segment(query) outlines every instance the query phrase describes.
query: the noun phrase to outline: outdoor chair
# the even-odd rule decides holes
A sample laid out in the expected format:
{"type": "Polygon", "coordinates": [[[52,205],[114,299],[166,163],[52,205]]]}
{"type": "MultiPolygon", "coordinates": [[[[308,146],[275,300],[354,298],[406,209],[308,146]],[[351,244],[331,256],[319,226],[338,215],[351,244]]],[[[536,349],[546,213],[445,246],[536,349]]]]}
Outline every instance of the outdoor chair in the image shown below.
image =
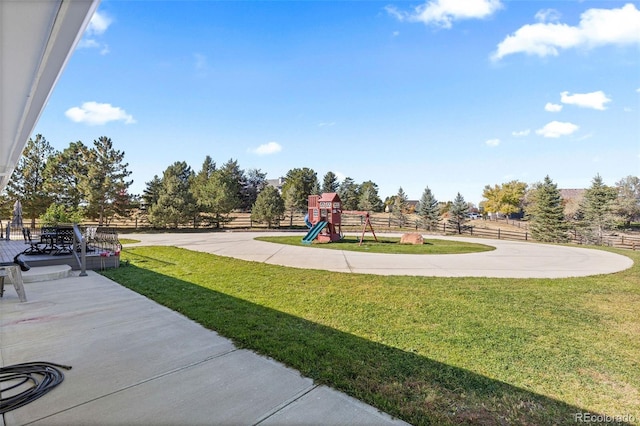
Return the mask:
{"type": "Polygon", "coordinates": [[[55,245],[56,247],[54,255],[69,254],[73,252],[74,248],[74,241],[73,228],[62,227],[56,229],[55,245]]]}
{"type": "Polygon", "coordinates": [[[45,254],[44,250],[39,246],[45,243],[41,241],[33,241],[32,239],[31,230],[28,228],[22,228],[23,237],[25,241],[25,244],[29,244],[29,247],[22,252],[22,254],[45,254]]]}

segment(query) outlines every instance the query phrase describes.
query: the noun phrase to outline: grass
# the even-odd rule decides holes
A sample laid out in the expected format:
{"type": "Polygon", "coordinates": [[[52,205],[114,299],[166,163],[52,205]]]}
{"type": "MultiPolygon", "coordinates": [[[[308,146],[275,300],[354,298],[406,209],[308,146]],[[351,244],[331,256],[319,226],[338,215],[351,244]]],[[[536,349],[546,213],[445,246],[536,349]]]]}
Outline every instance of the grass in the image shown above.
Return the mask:
{"type": "Polygon", "coordinates": [[[120,245],[121,244],[130,244],[139,243],[140,241],[141,240],[126,238],[119,238],[120,245]]]}
{"type": "Polygon", "coordinates": [[[256,240],[305,247],[316,247],[329,249],[355,251],[358,252],[381,253],[406,254],[457,254],[478,252],[494,250],[495,248],[487,245],[450,240],[430,239],[425,239],[423,245],[404,244],[400,244],[400,238],[388,237],[379,237],[377,242],[371,237],[365,238],[361,247],[359,244],[359,237],[353,236],[346,236],[343,240],[335,242],[324,244],[315,243],[311,245],[303,245],[301,236],[284,236],[268,237],[256,237],[256,240]]]}
{"type": "Polygon", "coordinates": [[[634,260],[633,268],[616,274],[566,279],[509,279],[398,277],[332,273],[290,268],[245,261],[169,247],[125,248],[122,255],[130,266],[104,271],[106,276],[232,339],[238,346],[252,349],[289,365],[319,383],[327,384],[416,425],[441,424],[575,424],[574,414],[581,412],[631,416],[640,421],[640,252],[623,252],[634,260]]]}

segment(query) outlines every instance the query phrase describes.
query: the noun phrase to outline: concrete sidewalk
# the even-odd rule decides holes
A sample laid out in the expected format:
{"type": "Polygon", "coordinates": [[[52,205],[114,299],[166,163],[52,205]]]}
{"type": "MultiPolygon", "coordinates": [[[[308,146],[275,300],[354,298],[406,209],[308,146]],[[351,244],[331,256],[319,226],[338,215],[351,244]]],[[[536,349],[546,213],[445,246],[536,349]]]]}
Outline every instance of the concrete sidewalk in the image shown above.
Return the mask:
{"type": "Polygon", "coordinates": [[[344,394],[323,386],[315,385],[312,380],[272,360],[249,351],[236,348],[230,341],[184,317],[93,272],[87,277],[74,276],[54,281],[29,283],[25,286],[28,302],[21,304],[11,286],[0,301],[0,365],[6,366],[25,362],[44,361],[73,366],[65,375],[64,382],[40,399],[4,415],[4,425],[77,425],[98,424],[121,425],[169,425],[228,424],[241,425],[324,424],[399,425],[404,423],[344,394]]]}
{"type": "MultiPolygon", "coordinates": [[[[444,255],[411,255],[367,253],[311,247],[301,247],[256,241],[255,236],[276,235],[299,235],[289,232],[221,232],[217,233],[133,234],[127,237],[142,240],[137,245],[168,245],[246,260],[299,268],[324,270],[351,273],[364,273],[382,275],[401,275],[455,277],[538,278],[553,278],[576,277],[613,273],[629,268],[634,264],[628,257],[600,250],[538,243],[463,237],[444,237],[428,235],[424,238],[458,240],[493,246],[496,250],[477,253],[444,255]]],[[[401,234],[388,234],[396,237],[401,234]]],[[[305,233],[299,233],[301,238],[305,233]]]]}

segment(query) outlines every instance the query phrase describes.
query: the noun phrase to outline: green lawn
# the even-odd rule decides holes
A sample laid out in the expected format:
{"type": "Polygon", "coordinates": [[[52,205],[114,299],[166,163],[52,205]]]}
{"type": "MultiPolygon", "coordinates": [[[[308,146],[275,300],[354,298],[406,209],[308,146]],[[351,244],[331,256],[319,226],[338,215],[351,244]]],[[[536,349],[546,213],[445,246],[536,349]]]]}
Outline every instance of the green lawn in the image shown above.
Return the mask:
{"type": "Polygon", "coordinates": [[[632,269],[611,275],[566,279],[506,279],[397,277],[333,273],[289,268],[245,261],[169,247],[126,247],[121,255],[130,265],[105,271],[105,275],[142,294],[165,305],[234,340],[240,346],[271,356],[321,383],[327,384],[414,424],[575,424],[574,413],[582,412],[631,416],[640,421],[640,252],[623,252],[635,261],[632,269]]]}
{"type": "Polygon", "coordinates": [[[475,243],[471,243],[459,241],[436,239],[425,239],[423,245],[400,244],[400,238],[388,237],[378,237],[378,242],[371,237],[364,238],[362,246],[359,243],[359,237],[353,236],[346,236],[343,240],[335,242],[322,244],[316,243],[309,245],[302,244],[302,236],[270,236],[268,237],[256,237],[256,240],[305,247],[321,248],[353,251],[375,253],[412,254],[457,254],[478,252],[494,250],[496,247],[475,243]]]}

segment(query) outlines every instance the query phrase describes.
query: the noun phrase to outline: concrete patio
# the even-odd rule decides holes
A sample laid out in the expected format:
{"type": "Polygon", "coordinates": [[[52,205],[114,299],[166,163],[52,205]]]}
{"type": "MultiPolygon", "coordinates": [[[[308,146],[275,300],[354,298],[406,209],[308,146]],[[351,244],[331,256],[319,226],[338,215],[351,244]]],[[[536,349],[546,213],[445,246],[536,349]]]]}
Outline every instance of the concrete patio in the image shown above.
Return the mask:
{"type": "Polygon", "coordinates": [[[73,366],[65,375],[64,382],[38,400],[5,414],[0,420],[2,426],[25,425],[84,425],[88,424],[125,425],[169,424],[174,425],[225,424],[243,425],[268,424],[326,424],[398,425],[404,423],[342,393],[314,383],[297,372],[270,359],[236,347],[228,340],[173,311],[163,307],[89,270],[88,277],[71,276],[53,281],[32,282],[25,285],[28,302],[20,303],[13,287],[9,285],[0,303],[0,364],[4,366],[27,362],[44,361],[73,366]]]}

